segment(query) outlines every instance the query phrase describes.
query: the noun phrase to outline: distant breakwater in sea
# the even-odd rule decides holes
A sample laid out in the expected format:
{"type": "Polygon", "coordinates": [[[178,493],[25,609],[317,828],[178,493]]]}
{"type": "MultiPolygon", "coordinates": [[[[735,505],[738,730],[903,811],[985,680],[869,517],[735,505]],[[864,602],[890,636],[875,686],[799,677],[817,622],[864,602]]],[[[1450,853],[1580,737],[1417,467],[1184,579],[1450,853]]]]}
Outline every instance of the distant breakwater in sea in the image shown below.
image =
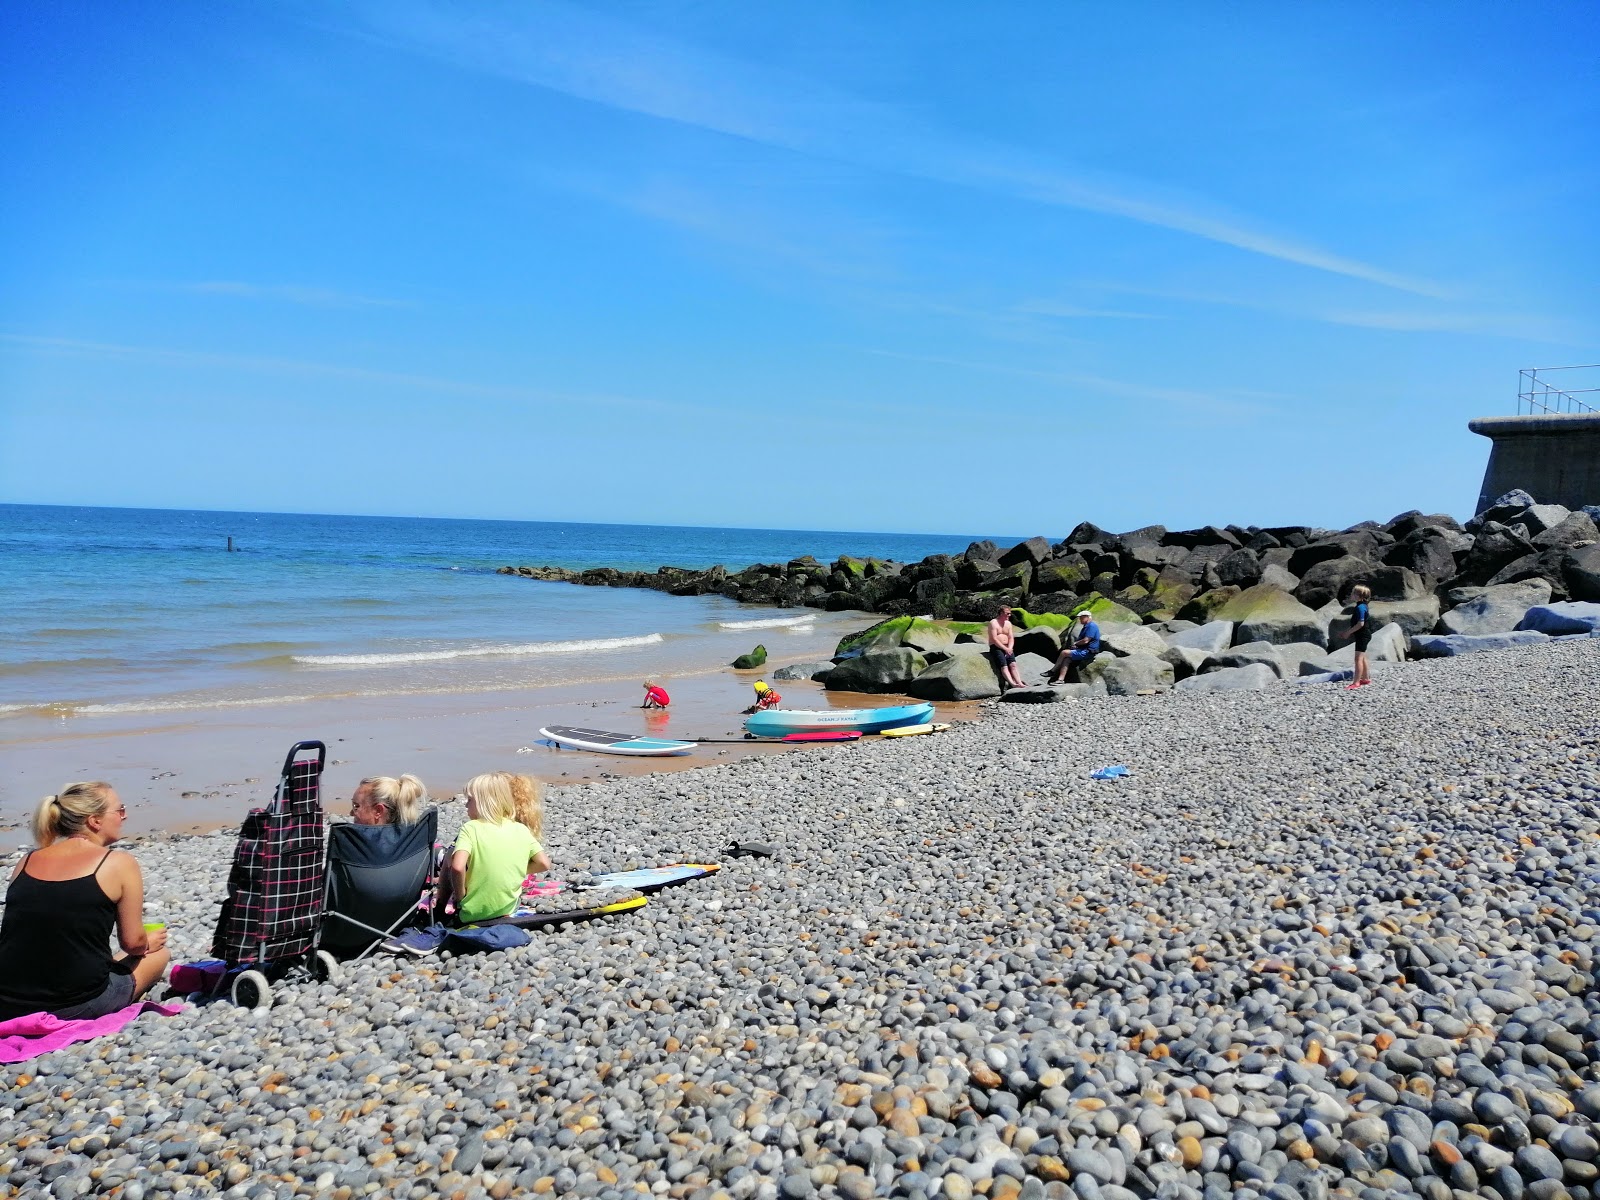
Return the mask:
{"type": "Polygon", "coordinates": [[[972,621],[989,620],[1003,605],[1036,614],[1090,611],[1098,621],[1204,623],[1245,591],[1311,626],[1314,611],[1342,602],[1353,584],[1363,583],[1405,633],[1457,632],[1446,618],[1464,604],[1484,605],[1484,592],[1505,585],[1537,581],[1547,598],[1600,601],[1600,507],[1571,510],[1513,492],[1464,524],[1449,515],[1409,511],[1382,523],[1370,520],[1339,531],[1307,527],[1210,526],[1176,531],[1157,524],[1118,534],[1082,521],[1060,542],[1037,536],[1003,549],[992,541],[973,541],[962,554],[933,554],[910,564],[886,558],[841,556],[829,564],[808,556],[733,571],[662,566],[653,572],[552,566],[501,566],[499,573],[590,586],[644,588],[679,596],[719,595],[744,603],[972,621]]]}

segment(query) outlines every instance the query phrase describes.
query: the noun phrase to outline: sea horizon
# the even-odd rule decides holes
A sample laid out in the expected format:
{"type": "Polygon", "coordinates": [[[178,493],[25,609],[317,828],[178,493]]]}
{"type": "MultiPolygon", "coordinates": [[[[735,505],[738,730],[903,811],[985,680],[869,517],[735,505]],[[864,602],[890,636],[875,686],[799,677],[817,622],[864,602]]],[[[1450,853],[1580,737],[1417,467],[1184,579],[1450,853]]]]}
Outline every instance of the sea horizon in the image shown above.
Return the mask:
{"type": "Polygon", "coordinates": [[[573,568],[740,567],[810,554],[826,561],[845,553],[914,560],[936,552],[958,553],[983,535],[936,535],[434,518],[0,504],[0,605],[13,614],[14,632],[0,648],[0,719],[156,713],[421,693],[481,692],[718,670],[763,638],[774,653],[820,651],[862,624],[864,614],[746,606],[719,596],[679,597],[635,589],[583,588],[498,575],[499,566],[554,564],[573,568]]]}

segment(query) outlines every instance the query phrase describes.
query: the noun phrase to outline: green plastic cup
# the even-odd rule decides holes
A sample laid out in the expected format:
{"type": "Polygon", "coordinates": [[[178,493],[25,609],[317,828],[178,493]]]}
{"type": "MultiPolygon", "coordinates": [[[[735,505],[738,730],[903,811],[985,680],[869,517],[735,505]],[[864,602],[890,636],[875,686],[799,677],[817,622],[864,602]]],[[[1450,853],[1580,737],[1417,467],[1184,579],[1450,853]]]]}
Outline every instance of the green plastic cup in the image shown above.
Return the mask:
{"type": "Polygon", "coordinates": [[[142,926],[146,932],[152,932],[166,929],[165,922],[147,922],[142,926]]]}

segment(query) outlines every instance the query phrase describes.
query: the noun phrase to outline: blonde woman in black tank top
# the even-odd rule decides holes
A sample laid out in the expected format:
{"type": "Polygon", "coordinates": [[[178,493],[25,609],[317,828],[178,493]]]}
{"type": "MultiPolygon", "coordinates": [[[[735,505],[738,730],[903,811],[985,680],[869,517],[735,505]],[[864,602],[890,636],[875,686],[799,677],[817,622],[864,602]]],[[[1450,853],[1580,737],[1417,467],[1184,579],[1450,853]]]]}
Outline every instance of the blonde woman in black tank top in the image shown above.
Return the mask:
{"type": "Polygon", "coordinates": [[[170,960],[165,929],[145,931],[143,920],[143,880],[135,858],[110,846],[120,837],[127,810],[107,783],[75,783],[40,803],[32,825],[37,849],[27,855],[12,874],[0,936],[0,1020],[42,1011],[67,1019],[88,1019],[116,1011],[144,995],[162,976],[170,960]],[[113,928],[124,953],[113,956],[109,945],[113,928]]]}

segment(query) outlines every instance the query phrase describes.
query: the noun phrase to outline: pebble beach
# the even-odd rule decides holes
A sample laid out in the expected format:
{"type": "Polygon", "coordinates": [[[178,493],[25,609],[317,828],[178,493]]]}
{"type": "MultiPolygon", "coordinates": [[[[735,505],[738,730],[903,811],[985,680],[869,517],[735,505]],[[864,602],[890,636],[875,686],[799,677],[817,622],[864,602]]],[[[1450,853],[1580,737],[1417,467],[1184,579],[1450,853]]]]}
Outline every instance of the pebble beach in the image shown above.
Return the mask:
{"type": "MultiPolygon", "coordinates": [[[[906,1198],[1456,1196],[1600,1196],[1600,998],[1594,975],[1600,876],[1600,642],[1585,641],[1402,665],[1361,691],[1288,682],[1260,692],[1121,697],[1045,706],[998,705],[936,737],[872,742],[550,790],[546,840],[559,874],[715,859],[735,839],[774,843],[774,858],[726,860],[719,875],[657,894],[644,910],[540,933],[529,947],[493,955],[350,963],[340,984],[285,983],[270,1011],[243,1011],[222,1000],[139,1020],[124,1033],[0,1070],[0,1195],[463,1196],[906,1198]],[[1131,769],[1121,780],[1091,781],[1091,769],[1119,762],[1131,769]]],[[[179,960],[205,956],[234,840],[221,836],[148,838],[128,845],[144,865],[151,918],[167,920],[179,960]]],[[[460,805],[442,801],[447,832],[461,821],[460,805]]]]}

